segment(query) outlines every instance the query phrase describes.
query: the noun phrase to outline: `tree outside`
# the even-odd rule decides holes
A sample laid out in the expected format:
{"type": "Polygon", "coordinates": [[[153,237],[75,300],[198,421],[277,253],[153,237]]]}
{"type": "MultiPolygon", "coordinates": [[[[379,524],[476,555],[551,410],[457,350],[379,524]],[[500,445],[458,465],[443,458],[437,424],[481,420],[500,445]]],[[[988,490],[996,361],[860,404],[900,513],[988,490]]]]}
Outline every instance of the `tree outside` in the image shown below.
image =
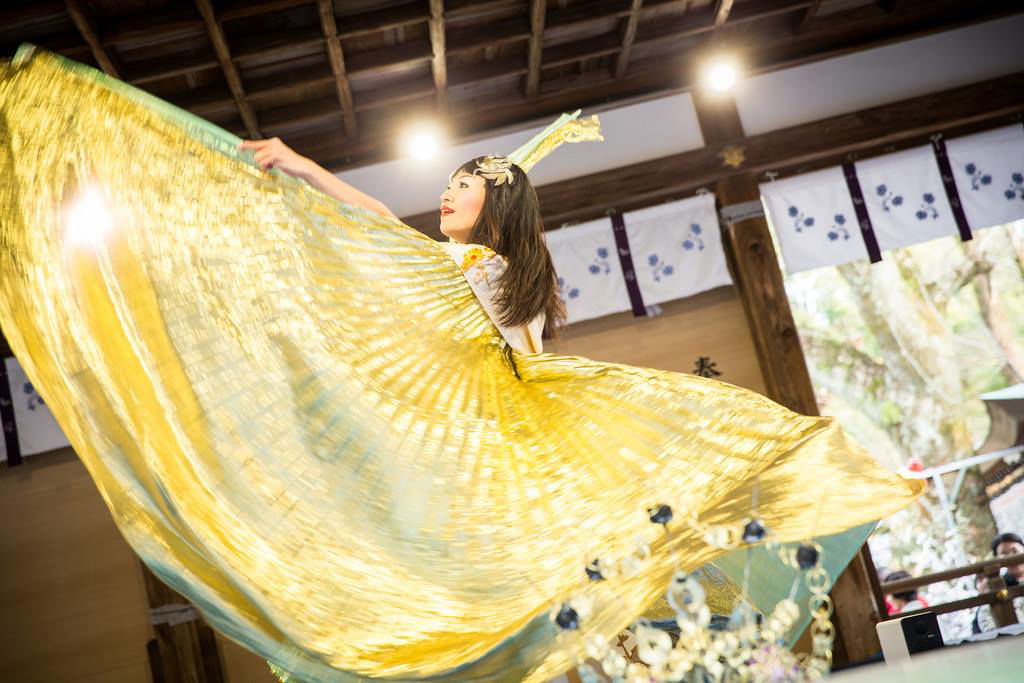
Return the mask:
{"type": "MultiPolygon", "coordinates": [[[[887,466],[903,472],[925,469],[972,457],[989,432],[989,418],[979,395],[1024,381],[1024,220],[979,231],[967,243],[954,236],[884,253],[882,263],[855,262],[786,276],[786,288],[822,413],[833,417],[887,466]]],[[[977,466],[968,470],[953,507],[952,526],[933,485],[917,504],[883,521],[869,542],[877,566],[918,575],[985,558],[996,530],[977,466]]],[[[976,593],[971,579],[957,583],[935,584],[922,592],[931,605],[976,593]]],[[[950,637],[969,633],[970,611],[947,618],[944,627],[950,637]]],[[[955,472],[944,479],[947,491],[952,490],[955,472]]]]}

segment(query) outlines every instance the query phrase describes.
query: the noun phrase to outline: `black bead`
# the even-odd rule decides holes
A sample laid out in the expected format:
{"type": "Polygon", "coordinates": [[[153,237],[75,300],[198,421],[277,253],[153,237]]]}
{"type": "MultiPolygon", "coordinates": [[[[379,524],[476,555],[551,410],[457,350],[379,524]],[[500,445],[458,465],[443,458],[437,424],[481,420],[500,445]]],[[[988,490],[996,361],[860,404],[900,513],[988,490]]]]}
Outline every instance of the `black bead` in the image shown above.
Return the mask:
{"type": "Polygon", "coordinates": [[[577,612],[567,604],[563,604],[555,619],[557,625],[564,630],[576,630],[579,626],[579,618],[577,612]]]}
{"type": "Polygon", "coordinates": [[[650,521],[654,523],[666,525],[672,520],[673,514],[671,506],[662,504],[654,508],[649,508],[648,512],[650,516],[650,521]]]}
{"type": "Polygon", "coordinates": [[[742,540],[746,543],[750,544],[755,543],[763,539],[765,535],[765,529],[757,520],[751,520],[744,526],[742,540]]]}
{"type": "Polygon", "coordinates": [[[599,568],[599,561],[595,559],[586,568],[586,573],[589,579],[593,581],[599,581],[605,579],[599,568]]]}
{"type": "Polygon", "coordinates": [[[818,551],[814,546],[805,544],[800,546],[796,553],[796,560],[799,567],[806,570],[814,567],[818,561],[818,551]]]}

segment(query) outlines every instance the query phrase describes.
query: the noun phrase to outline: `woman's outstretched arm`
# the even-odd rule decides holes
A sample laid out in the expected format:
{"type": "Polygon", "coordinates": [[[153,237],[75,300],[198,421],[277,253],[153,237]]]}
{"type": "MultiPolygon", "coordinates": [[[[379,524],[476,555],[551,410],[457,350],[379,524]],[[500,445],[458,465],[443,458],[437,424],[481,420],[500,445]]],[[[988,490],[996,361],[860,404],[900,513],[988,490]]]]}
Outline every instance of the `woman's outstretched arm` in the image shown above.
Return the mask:
{"type": "Polygon", "coordinates": [[[240,149],[252,149],[255,153],[255,161],[264,169],[277,168],[294,177],[302,179],[337,200],[367,209],[388,217],[398,218],[389,208],[378,200],[360,191],[341,180],[312,160],[297,153],[276,137],[264,140],[242,141],[240,149]]]}

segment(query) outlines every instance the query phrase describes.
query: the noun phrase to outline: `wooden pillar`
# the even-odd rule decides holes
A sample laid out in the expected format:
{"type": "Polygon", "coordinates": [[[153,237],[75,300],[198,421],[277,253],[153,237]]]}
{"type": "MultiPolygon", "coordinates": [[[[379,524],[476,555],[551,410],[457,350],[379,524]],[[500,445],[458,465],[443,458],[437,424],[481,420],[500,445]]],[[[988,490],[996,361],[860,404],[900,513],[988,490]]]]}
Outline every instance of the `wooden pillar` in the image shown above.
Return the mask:
{"type": "MultiPolygon", "coordinates": [[[[723,226],[723,244],[738,294],[742,302],[769,398],[795,411],[807,415],[819,415],[812,384],[784,287],[783,278],[766,219],[759,215],[723,226]]],[[[835,606],[833,620],[836,630],[834,661],[837,666],[863,660],[881,651],[874,625],[883,617],[876,596],[880,596],[877,575],[866,543],[837,580],[831,593],[835,606]]],[[[743,168],[743,147],[729,142],[743,140],[744,133],[734,99],[727,95],[714,95],[694,90],[694,101],[706,146],[720,149],[723,168],[743,168]]],[[[750,174],[733,176],[717,181],[714,189],[721,207],[760,201],[757,178],[750,174]]]]}
{"type": "Polygon", "coordinates": [[[156,636],[147,647],[153,683],[221,683],[225,681],[215,634],[211,627],[205,623],[185,598],[159,580],[148,567],[140,563],[156,636]]]}

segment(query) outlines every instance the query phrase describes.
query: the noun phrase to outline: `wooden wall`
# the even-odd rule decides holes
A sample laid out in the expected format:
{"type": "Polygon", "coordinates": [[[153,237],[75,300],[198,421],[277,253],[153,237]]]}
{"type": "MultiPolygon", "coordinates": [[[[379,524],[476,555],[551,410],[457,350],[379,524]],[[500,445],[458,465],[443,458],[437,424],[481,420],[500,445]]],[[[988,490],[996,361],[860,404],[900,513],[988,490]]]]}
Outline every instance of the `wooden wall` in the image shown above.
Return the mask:
{"type": "MultiPolygon", "coordinates": [[[[85,469],[70,449],[28,458],[17,468],[0,467],[0,681],[27,683],[149,683],[150,678],[145,645],[152,636],[145,593],[137,559],[117,531],[107,509],[85,469]]],[[[572,325],[557,341],[548,343],[547,351],[692,373],[699,356],[708,356],[722,374],[721,380],[763,392],[759,367],[740,301],[732,287],[722,287],[693,297],[664,304],[662,316],[636,319],[628,312],[572,325]]],[[[218,637],[224,673],[230,683],[273,683],[264,661],[230,641],[218,637]]]]}
{"type": "Polygon", "coordinates": [[[585,356],[593,359],[682,372],[693,373],[699,356],[709,357],[721,374],[717,379],[763,393],[764,386],[760,369],[741,303],[733,286],[714,289],[691,297],[662,304],[663,313],[657,317],[637,318],[627,312],[574,324],[562,332],[559,339],[545,342],[545,351],[585,356]]]}
{"type": "Polygon", "coordinates": [[[137,558],[116,529],[107,509],[86,470],[70,448],[27,458],[19,467],[0,466],[0,647],[0,680],[24,683],[137,683],[151,680],[145,646],[151,636],[142,576],[137,558]]]}
{"type": "MultiPolygon", "coordinates": [[[[0,680],[22,683],[147,683],[151,681],[146,645],[153,635],[139,561],[121,536],[88,473],[70,448],[26,458],[21,466],[10,468],[0,465],[0,680]]],[[[263,660],[230,641],[218,637],[225,674],[229,683],[272,683],[276,681],[263,660]]]]}

